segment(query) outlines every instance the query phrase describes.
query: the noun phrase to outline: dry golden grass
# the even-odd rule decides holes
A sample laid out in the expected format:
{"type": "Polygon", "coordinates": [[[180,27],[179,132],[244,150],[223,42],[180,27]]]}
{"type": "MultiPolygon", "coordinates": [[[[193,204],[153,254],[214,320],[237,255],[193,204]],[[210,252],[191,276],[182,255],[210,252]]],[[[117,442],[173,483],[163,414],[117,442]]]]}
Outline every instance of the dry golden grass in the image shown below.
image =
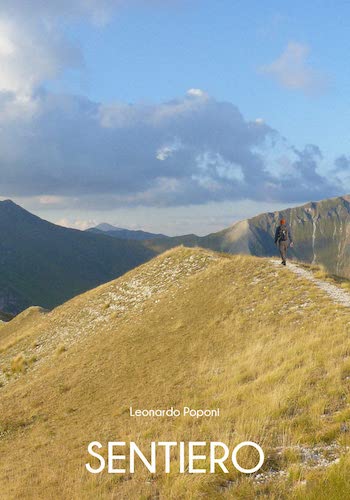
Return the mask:
{"type": "MultiPolygon", "coordinates": [[[[283,268],[277,269],[266,259],[215,254],[205,250],[176,248],[113,282],[77,297],[46,315],[34,315],[16,328],[7,324],[0,332],[0,347],[3,333],[6,344],[20,338],[0,356],[4,374],[0,391],[0,490],[7,498],[128,499],[271,498],[315,498],[327,479],[338,493],[348,486],[344,473],[348,459],[326,471],[305,469],[292,445],[318,446],[332,443],[347,444],[342,425],[349,419],[350,357],[350,310],[335,304],[318,288],[283,268]],[[134,475],[118,476],[105,473],[94,477],[85,471],[84,464],[89,458],[85,447],[92,440],[102,441],[135,440],[147,450],[150,441],[221,440],[233,447],[243,440],[253,440],[261,444],[267,455],[265,469],[280,468],[288,472],[285,477],[261,485],[238,473],[207,475],[158,474],[153,477],[141,470],[134,475]],[[221,417],[212,419],[130,418],[128,408],[163,408],[183,406],[221,408],[221,417]],[[9,375],[12,359],[21,354],[26,360],[36,355],[37,361],[9,375]],[[284,447],[286,452],[278,456],[275,447],[284,447]],[[169,275],[167,268],[177,271],[169,275]]],[[[328,491],[327,499],[337,497],[328,491]]]]}

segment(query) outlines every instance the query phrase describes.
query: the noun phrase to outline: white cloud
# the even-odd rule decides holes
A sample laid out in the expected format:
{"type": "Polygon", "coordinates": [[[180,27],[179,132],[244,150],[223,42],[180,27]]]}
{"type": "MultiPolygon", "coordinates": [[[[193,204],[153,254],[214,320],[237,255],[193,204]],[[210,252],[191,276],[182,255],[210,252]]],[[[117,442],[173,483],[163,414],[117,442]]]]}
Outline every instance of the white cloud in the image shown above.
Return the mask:
{"type": "Polygon", "coordinates": [[[171,147],[167,146],[163,146],[157,150],[156,158],[161,161],[164,161],[172,154],[173,150],[171,147]]]}
{"type": "Polygon", "coordinates": [[[11,91],[20,96],[30,96],[35,89],[45,80],[55,78],[67,67],[77,67],[82,64],[82,57],[78,49],[64,40],[52,25],[46,24],[38,20],[24,22],[21,18],[10,19],[0,14],[0,91],[11,91]]]}
{"type": "Polygon", "coordinates": [[[61,204],[64,202],[64,198],[60,196],[48,195],[42,195],[44,196],[39,196],[37,199],[41,206],[42,205],[51,205],[49,206],[61,204]]]}
{"type": "Polygon", "coordinates": [[[156,154],[156,158],[161,161],[165,161],[167,159],[172,156],[173,153],[179,150],[182,146],[181,141],[179,141],[176,137],[172,142],[171,144],[162,145],[161,147],[157,149],[156,154]]]}
{"type": "Polygon", "coordinates": [[[78,69],[83,67],[83,57],[79,47],[67,39],[63,28],[70,22],[84,17],[96,25],[102,25],[108,21],[116,9],[142,0],[0,0],[0,91],[10,91],[20,95],[30,96],[44,81],[57,78],[66,68],[73,68],[78,69]]]}
{"type": "Polygon", "coordinates": [[[311,49],[306,45],[295,42],[289,42],[282,54],[276,60],[269,64],[265,65],[260,68],[260,72],[272,77],[281,85],[286,88],[293,90],[300,90],[307,93],[324,91],[327,86],[327,77],[310,66],[308,62],[308,57],[311,49]]]}
{"type": "Polygon", "coordinates": [[[77,219],[61,218],[55,222],[56,224],[64,227],[76,229],[81,230],[85,230],[89,228],[94,227],[98,224],[96,220],[94,219],[87,220],[77,219]]]}
{"type": "Polygon", "coordinates": [[[194,88],[192,88],[187,91],[187,95],[190,96],[203,98],[207,98],[208,96],[208,94],[202,90],[200,89],[194,88]]]}

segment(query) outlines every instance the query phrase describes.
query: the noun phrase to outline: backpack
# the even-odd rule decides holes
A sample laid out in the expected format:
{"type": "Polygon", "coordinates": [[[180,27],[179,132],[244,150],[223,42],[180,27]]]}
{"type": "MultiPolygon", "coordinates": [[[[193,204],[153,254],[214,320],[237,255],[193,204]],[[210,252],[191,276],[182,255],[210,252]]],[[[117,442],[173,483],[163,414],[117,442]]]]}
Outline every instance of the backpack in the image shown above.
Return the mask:
{"type": "Polygon", "coordinates": [[[288,239],[288,230],[286,226],[284,225],[282,226],[280,226],[279,237],[279,241],[287,241],[288,239]]]}

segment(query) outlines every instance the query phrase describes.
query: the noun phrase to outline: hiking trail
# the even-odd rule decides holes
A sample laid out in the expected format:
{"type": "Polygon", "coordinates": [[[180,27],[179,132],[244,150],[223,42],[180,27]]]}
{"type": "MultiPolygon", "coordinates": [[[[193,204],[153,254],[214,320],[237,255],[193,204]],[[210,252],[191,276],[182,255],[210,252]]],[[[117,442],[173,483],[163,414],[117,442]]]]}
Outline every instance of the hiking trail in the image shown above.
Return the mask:
{"type": "MultiPolygon", "coordinates": [[[[335,303],[341,304],[346,307],[350,307],[350,293],[347,292],[341,289],[337,286],[333,284],[315,277],[311,271],[305,269],[290,261],[288,261],[287,265],[287,269],[288,269],[300,277],[304,278],[313,283],[319,288],[325,292],[331,299],[335,303]]],[[[271,259],[270,262],[276,267],[282,267],[279,260],[275,259],[271,259]]]]}

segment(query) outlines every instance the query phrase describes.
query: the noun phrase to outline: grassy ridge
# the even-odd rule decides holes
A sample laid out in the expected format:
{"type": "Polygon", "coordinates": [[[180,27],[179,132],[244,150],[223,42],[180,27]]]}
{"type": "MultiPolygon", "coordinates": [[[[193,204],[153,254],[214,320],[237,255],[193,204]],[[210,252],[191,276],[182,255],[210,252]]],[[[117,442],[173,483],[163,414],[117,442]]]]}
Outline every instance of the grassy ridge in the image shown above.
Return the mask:
{"type": "Polygon", "coordinates": [[[0,454],[7,459],[0,462],[0,491],[7,491],[7,498],[153,498],[255,498],[321,498],[326,479],[332,483],[332,491],[327,485],[327,498],[339,498],[350,484],[345,473],[348,458],[328,469],[305,467],[299,445],[309,449],[337,444],[340,451],[345,450],[347,435],[343,428],[350,415],[349,399],[350,375],[349,309],[334,304],[316,287],[285,269],[276,269],[268,260],[244,256],[224,256],[203,250],[179,248],[171,251],[111,282],[76,298],[47,314],[37,311],[17,318],[18,326],[10,331],[10,323],[0,330],[2,381],[0,409],[0,454]],[[261,484],[236,473],[192,476],[173,473],[151,476],[142,471],[127,477],[108,475],[92,476],[84,471],[87,443],[96,439],[104,443],[110,440],[134,440],[146,448],[151,440],[220,440],[234,446],[243,440],[251,439],[263,445],[267,458],[264,469],[268,479],[261,484]],[[140,408],[193,407],[221,407],[221,417],[214,419],[131,419],[128,413],[129,405],[140,408]],[[273,470],[284,471],[282,477],[267,476],[273,470]]]}

